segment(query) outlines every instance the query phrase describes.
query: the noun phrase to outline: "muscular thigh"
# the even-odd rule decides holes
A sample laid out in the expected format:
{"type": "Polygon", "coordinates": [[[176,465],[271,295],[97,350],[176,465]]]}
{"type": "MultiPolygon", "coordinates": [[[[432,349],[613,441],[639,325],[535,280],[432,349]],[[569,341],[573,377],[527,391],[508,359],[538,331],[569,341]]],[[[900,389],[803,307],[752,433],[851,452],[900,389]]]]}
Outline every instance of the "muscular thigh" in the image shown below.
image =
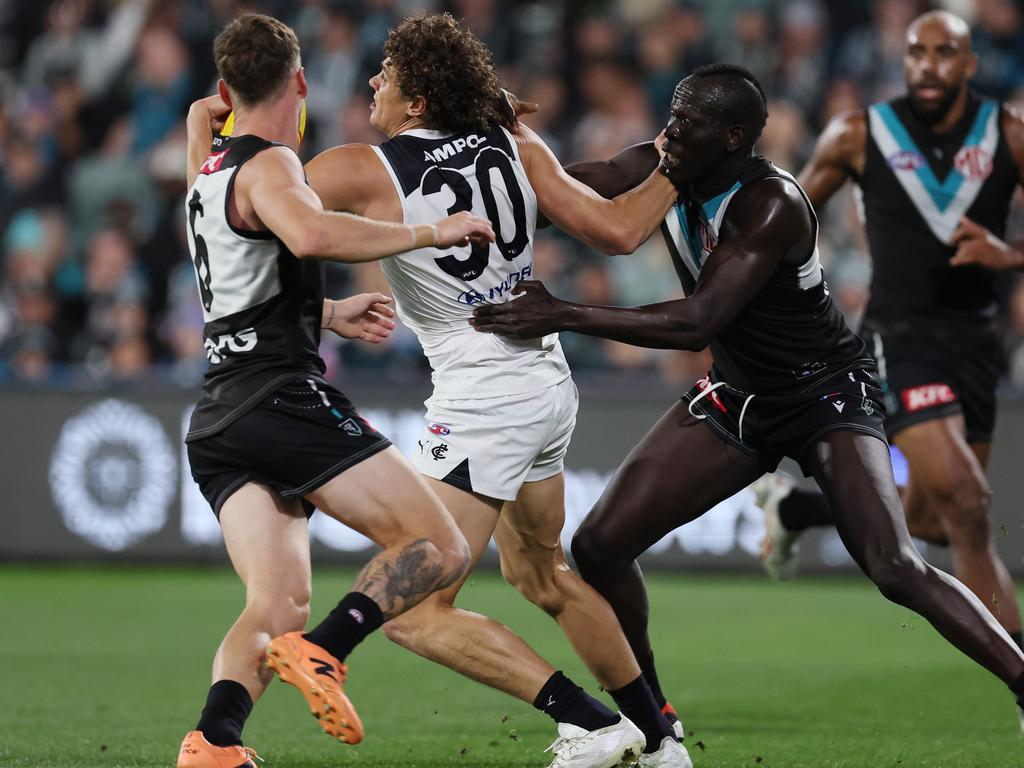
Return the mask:
{"type": "Polygon", "coordinates": [[[455,598],[485,552],[494,532],[502,502],[451,485],[446,482],[426,477],[427,484],[439,497],[466,540],[470,550],[469,564],[463,576],[453,585],[426,598],[424,603],[454,604],[455,598]]]}
{"type": "Polygon", "coordinates": [[[536,482],[524,483],[515,500],[504,504],[494,533],[503,565],[507,568],[524,559],[533,561],[559,563],[566,560],[559,540],[564,523],[564,476],[560,473],[552,477],[536,482]]]}
{"type": "Polygon", "coordinates": [[[741,490],[758,478],[764,471],[758,460],[728,443],[690,413],[685,402],[680,401],[670,408],[627,457],[584,522],[586,528],[599,531],[603,540],[616,542],[623,557],[634,558],[670,531],[698,517],[715,505],[741,490]]]}
{"type": "Polygon", "coordinates": [[[396,448],[390,446],[341,473],[305,497],[322,511],[386,548],[399,539],[424,538],[434,541],[450,539],[456,526],[435,493],[396,448]]]}
{"type": "Polygon", "coordinates": [[[837,431],[826,435],[814,445],[808,459],[809,468],[828,500],[838,532],[851,555],[865,571],[871,563],[890,561],[900,555],[911,556],[915,552],[904,521],[898,492],[894,480],[888,446],[883,441],[867,435],[853,432],[837,431]]]}
{"type": "Polygon", "coordinates": [[[249,482],[233,493],[221,506],[220,521],[226,547],[233,566],[246,586],[249,601],[263,597],[287,596],[293,599],[307,599],[310,588],[310,565],[307,520],[299,500],[286,500],[267,486],[249,482]]]}
{"type": "MultiPolygon", "coordinates": [[[[926,498],[948,495],[967,482],[986,484],[983,467],[976,452],[967,442],[963,417],[959,413],[949,416],[923,421],[901,430],[895,437],[895,442],[907,459],[911,481],[915,490],[926,498]]],[[[987,459],[987,451],[982,451],[982,455],[987,459]]]]}

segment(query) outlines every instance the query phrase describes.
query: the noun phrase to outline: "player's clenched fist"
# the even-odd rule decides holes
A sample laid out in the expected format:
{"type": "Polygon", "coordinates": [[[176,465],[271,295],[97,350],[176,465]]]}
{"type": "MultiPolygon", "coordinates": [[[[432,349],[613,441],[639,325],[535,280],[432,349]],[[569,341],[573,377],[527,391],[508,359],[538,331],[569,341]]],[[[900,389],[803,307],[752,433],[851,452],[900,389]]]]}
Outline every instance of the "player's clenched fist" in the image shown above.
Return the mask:
{"type": "Polygon", "coordinates": [[[435,224],[435,247],[441,248],[453,246],[464,246],[471,242],[482,245],[494,242],[495,236],[491,224],[488,220],[476,216],[468,212],[460,212],[439,221],[435,224]]]}

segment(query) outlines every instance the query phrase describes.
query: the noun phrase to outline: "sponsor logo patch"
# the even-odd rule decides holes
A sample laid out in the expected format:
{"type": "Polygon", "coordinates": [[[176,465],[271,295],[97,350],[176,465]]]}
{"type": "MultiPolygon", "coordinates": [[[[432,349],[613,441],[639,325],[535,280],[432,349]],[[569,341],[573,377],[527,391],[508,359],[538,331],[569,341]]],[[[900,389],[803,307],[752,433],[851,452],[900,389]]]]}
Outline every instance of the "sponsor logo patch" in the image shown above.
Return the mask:
{"type": "Polygon", "coordinates": [[[208,175],[216,172],[219,170],[224,158],[227,154],[227,150],[223,150],[223,151],[211,154],[207,158],[202,165],[200,169],[200,174],[208,175]]]}
{"type": "Polygon", "coordinates": [[[358,437],[362,435],[363,431],[360,425],[353,419],[350,417],[341,422],[339,426],[349,435],[353,437],[358,437]]]}
{"type": "Polygon", "coordinates": [[[993,163],[992,156],[985,150],[976,146],[969,146],[961,148],[954,158],[954,164],[958,172],[966,179],[974,181],[982,181],[990,175],[993,169],[993,163]]]}
{"type": "Polygon", "coordinates": [[[901,395],[905,409],[911,413],[923,409],[956,402],[958,398],[948,385],[940,383],[934,383],[903,390],[901,395]]]}
{"type": "Polygon", "coordinates": [[[446,436],[451,433],[451,429],[446,425],[438,423],[430,423],[428,427],[428,431],[433,434],[439,436],[446,436]]]}
{"type": "Polygon", "coordinates": [[[920,153],[909,151],[901,151],[890,156],[887,161],[891,168],[897,171],[912,171],[918,169],[926,163],[925,159],[920,153]]]}

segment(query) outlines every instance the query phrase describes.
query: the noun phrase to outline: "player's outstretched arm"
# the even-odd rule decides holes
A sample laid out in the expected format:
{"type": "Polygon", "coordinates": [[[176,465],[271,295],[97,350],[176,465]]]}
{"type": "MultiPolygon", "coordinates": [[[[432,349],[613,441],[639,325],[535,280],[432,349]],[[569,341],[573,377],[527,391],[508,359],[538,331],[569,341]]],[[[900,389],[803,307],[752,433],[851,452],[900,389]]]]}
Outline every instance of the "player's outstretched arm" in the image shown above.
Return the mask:
{"type": "Polygon", "coordinates": [[[572,331],[645,347],[702,350],[766,284],[781,258],[794,261],[804,258],[813,244],[813,228],[807,208],[795,187],[790,183],[770,180],[742,189],[722,224],[726,235],[705,262],[693,294],[688,298],[633,308],[598,306],[570,303],[551,296],[539,282],[520,282],[512,293],[523,295],[507,303],[477,307],[470,322],[476,330],[520,338],[533,338],[560,331],[572,331]]]}
{"type": "Polygon", "coordinates": [[[677,197],[676,188],[660,173],[650,173],[639,186],[610,200],[606,199],[589,187],[570,176],[561,166],[556,157],[537,134],[524,125],[516,135],[520,150],[530,182],[537,195],[539,208],[552,223],[591,246],[610,254],[630,253],[642,244],[658,226],[677,197]]]}
{"type": "Polygon", "coordinates": [[[640,185],[659,165],[659,154],[654,142],[645,142],[625,148],[608,160],[602,161],[583,161],[565,166],[566,173],[592,189],[604,198],[611,199],[640,185]]]}
{"type": "Polygon", "coordinates": [[[285,147],[273,147],[260,153],[242,167],[236,178],[235,197],[240,209],[248,202],[253,214],[299,258],[318,258],[349,263],[373,261],[415,248],[459,246],[470,241],[489,243],[495,239],[489,222],[465,212],[439,220],[436,224],[415,226],[381,222],[349,214],[325,211],[319,198],[306,183],[301,164],[295,153],[285,147]]]}
{"type": "Polygon", "coordinates": [[[813,207],[819,208],[854,175],[863,173],[867,136],[867,121],[863,111],[842,113],[828,124],[818,140],[811,158],[798,177],[798,181],[810,200],[813,207]]]}

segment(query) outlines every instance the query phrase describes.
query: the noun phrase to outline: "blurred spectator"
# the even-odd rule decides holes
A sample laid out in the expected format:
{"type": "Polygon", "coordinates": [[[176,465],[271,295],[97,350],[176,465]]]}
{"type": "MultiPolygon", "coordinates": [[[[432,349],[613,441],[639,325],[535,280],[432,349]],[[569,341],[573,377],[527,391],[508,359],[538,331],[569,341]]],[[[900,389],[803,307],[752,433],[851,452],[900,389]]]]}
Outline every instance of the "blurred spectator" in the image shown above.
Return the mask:
{"type": "Polygon", "coordinates": [[[904,91],[903,59],[905,34],[910,22],[925,8],[915,0],[872,0],[872,24],[850,32],[839,51],[837,66],[838,74],[859,84],[867,102],[872,103],[893,98],[904,91]]]}
{"type": "Polygon", "coordinates": [[[307,55],[304,62],[309,91],[308,103],[309,115],[316,125],[316,151],[321,151],[335,144],[335,138],[341,133],[340,124],[343,118],[343,108],[354,92],[360,72],[360,60],[358,44],[358,27],[354,19],[339,8],[328,8],[321,16],[321,24],[317,41],[312,53],[307,55]]]}
{"type": "MultiPolygon", "coordinates": [[[[211,92],[216,79],[210,44],[223,25],[242,9],[269,12],[293,24],[300,38],[309,90],[309,132],[301,150],[304,157],[338,143],[382,141],[369,122],[367,79],[379,68],[386,30],[407,14],[442,9],[461,17],[490,47],[505,83],[541,108],[525,119],[565,161],[608,157],[627,145],[652,139],[666,121],[668,104],[677,81],[701,65],[724,59],[745,65],[762,79],[770,99],[768,123],[758,149],[783,168],[798,174],[817,133],[836,114],[903,93],[902,61],[905,29],[914,16],[932,6],[970,14],[980,70],[973,86],[984,93],[1024,101],[1024,16],[1014,0],[857,0],[609,0],[581,3],[547,3],[540,0],[133,0],[41,0],[0,5],[0,351],[0,378],[30,382],[91,378],[110,383],[155,380],[193,387],[206,369],[201,310],[184,235],[184,115],[191,98],[211,92]]],[[[679,296],[678,282],[658,237],[628,258],[606,259],[551,228],[538,234],[535,245],[536,273],[559,295],[591,302],[636,305],[679,296]]],[[[838,305],[855,321],[863,310],[871,270],[853,194],[845,190],[819,213],[821,255],[838,305]]],[[[593,374],[624,368],[681,387],[707,370],[710,355],[638,349],[568,333],[562,340],[572,365],[593,374]]],[[[365,369],[398,382],[421,380],[427,366],[414,336],[401,325],[388,343],[373,347],[325,337],[322,351],[333,377],[365,369]]],[[[388,289],[377,266],[328,267],[330,294],[388,289]]],[[[1024,350],[1024,287],[1008,289],[1007,335],[1018,382],[1023,385],[1024,350]]]]}
{"type": "Polygon", "coordinates": [[[972,39],[975,51],[978,56],[978,70],[973,82],[974,88],[987,95],[1002,99],[1008,98],[1024,84],[1024,25],[1020,7],[1012,0],[977,0],[977,16],[972,31],[972,39]]]}

